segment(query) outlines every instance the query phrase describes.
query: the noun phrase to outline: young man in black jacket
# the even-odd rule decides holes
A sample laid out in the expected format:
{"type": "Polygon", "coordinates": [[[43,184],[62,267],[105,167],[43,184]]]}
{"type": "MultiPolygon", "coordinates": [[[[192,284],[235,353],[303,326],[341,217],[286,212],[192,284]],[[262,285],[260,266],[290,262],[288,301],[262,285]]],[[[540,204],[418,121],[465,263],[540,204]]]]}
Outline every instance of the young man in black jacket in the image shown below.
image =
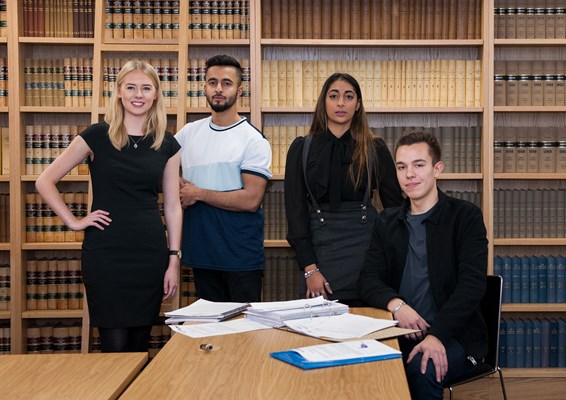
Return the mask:
{"type": "Polygon", "coordinates": [[[486,233],[481,210],[471,203],[447,196],[437,188],[436,181],[445,166],[441,160],[440,147],[434,135],[419,131],[411,131],[402,136],[396,146],[395,159],[398,181],[407,198],[401,207],[386,209],[377,219],[358,284],[360,296],[369,305],[391,311],[402,328],[419,329],[419,333],[400,338],[400,344],[406,363],[406,372],[413,400],[420,399],[443,399],[443,383],[473,370],[476,360],[481,360],[487,352],[487,336],[485,326],[478,308],[485,291],[488,251],[486,233]]]}

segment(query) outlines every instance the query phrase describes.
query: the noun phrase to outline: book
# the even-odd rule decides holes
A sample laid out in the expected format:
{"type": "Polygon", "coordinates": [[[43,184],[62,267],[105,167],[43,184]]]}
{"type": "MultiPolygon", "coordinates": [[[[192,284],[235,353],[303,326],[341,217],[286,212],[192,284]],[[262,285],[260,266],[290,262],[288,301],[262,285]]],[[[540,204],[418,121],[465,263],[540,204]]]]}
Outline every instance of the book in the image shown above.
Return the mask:
{"type": "Polygon", "coordinates": [[[375,340],[362,340],[339,343],[325,344],[305,347],[284,351],[269,353],[272,357],[298,367],[305,370],[328,367],[361,363],[398,358],[402,357],[401,352],[375,340]]]}

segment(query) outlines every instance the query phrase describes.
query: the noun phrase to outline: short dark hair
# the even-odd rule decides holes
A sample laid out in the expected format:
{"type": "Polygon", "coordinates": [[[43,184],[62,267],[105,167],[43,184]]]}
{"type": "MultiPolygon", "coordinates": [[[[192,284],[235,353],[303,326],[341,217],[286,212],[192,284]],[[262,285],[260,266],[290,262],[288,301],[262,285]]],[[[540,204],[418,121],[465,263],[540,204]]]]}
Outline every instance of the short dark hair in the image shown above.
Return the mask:
{"type": "Polygon", "coordinates": [[[217,66],[226,66],[235,68],[239,80],[238,85],[242,82],[243,78],[243,74],[241,65],[237,59],[231,56],[223,54],[225,55],[216,55],[211,57],[206,61],[205,68],[205,75],[210,67],[217,66]]]}
{"type": "Polygon", "coordinates": [[[437,139],[432,133],[426,131],[420,130],[408,130],[410,131],[405,131],[398,141],[395,148],[395,155],[400,146],[407,146],[419,143],[426,143],[429,148],[429,153],[431,157],[434,165],[441,160],[441,149],[437,139]]]}

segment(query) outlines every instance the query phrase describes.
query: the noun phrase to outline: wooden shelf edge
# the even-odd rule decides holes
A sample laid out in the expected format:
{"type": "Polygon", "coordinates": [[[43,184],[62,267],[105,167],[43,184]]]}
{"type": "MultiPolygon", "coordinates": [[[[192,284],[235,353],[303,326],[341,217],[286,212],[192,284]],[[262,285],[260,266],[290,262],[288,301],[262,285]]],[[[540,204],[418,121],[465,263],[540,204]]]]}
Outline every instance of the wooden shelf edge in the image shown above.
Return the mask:
{"type": "Polygon", "coordinates": [[[497,238],[492,240],[495,246],[545,246],[566,246],[566,238],[497,238]]]}
{"type": "Polygon", "coordinates": [[[535,304],[516,303],[512,304],[502,304],[502,312],[515,312],[519,313],[538,312],[566,312],[566,303],[539,303],[535,304]]]}
{"type": "Polygon", "coordinates": [[[566,39],[494,39],[494,45],[497,46],[532,46],[566,46],[566,39]]]}
{"type": "Polygon", "coordinates": [[[10,176],[8,175],[0,175],[0,182],[9,182],[10,178],[10,176]]]}
{"type": "Polygon", "coordinates": [[[0,37],[0,43],[6,43],[8,42],[8,38],[6,37],[0,37]]]}
{"type": "MultiPolygon", "coordinates": [[[[566,378],[566,368],[503,368],[502,370],[504,378],[566,378]]],[[[498,374],[492,374],[490,378],[498,378],[498,374]]]]}
{"type": "Polygon", "coordinates": [[[383,39],[385,40],[371,39],[360,40],[352,39],[264,39],[260,41],[261,45],[269,46],[326,46],[349,47],[353,46],[360,47],[366,46],[377,47],[375,46],[384,47],[479,47],[484,45],[483,39],[465,40],[403,40],[383,39]]]}
{"type": "Polygon", "coordinates": [[[43,318],[83,318],[83,310],[30,310],[22,312],[22,319],[43,318]]]}
{"type": "Polygon", "coordinates": [[[69,243],[61,242],[45,242],[41,243],[22,243],[22,250],[81,250],[82,246],[82,242],[67,242],[69,243]]]}
{"type": "Polygon", "coordinates": [[[505,180],[540,180],[544,179],[549,180],[561,180],[566,179],[566,173],[494,173],[494,179],[505,180]]]}
{"type": "Polygon", "coordinates": [[[87,107],[57,107],[35,106],[20,106],[20,112],[41,113],[82,113],[91,114],[91,108],[87,107]]]}
{"type": "Polygon", "coordinates": [[[142,43],[141,44],[139,40],[134,42],[116,43],[104,43],[100,45],[100,50],[103,52],[116,52],[123,53],[132,52],[155,53],[164,52],[177,53],[179,49],[178,43],[172,44],[163,44],[163,42],[159,41],[148,46],[148,43],[142,43]]]}
{"type": "MultiPolygon", "coordinates": [[[[377,113],[454,113],[481,113],[484,111],[483,107],[404,107],[382,107],[380,108],[372,107],[366,109],[366,113],[376,114],[377,113]]],[[[260,110],[264,113],[314,113],[314,107],[264,107],[260,110]]]]}
{"type": "Polygon", "coordinates": [[[267,248],[290,248],[290,246],[287,240],[264,240],[264,247],[267,248]]]}
{"type": "Polygon", "coordinates": [[[494,112],[521,112],[519,113],[528,112],[566,112],[566,106],[493,106],[494,112]]]}
{"type": "Polygon", "coordinates": [[[45,44],[68,45],[94,45],[96,39],[92,38],[84,38],[62,37],[19,37],[19,43],[40,44],[45,44]]]}
{"type": "Polygon", "coordinates": [[[0,106],[0,112],[3,113],[7,113],[9,110],[10,109],[6,106],[2,106],[1,108],[0,106]]]}
{"type": "MultiPolygon", "coordinates": [[[[90,175],[65,175],[61,180],[61,181],[80,182],[88,182],[90,179],[90,175]]],[[[21,177],[21,181],[28,182],[35,182],[37,179],[39,175],[22,175],[21,177]]]]}
{"type": "Polygon", "coordinates": [[[0,251],[8,251],[12,248],[11,247],[10,243],[0,243],[0,251]]]}
{"type": "Polygon", "coordinates": [[[10,311],[0,311],[0,320],[6,319],[10,319],[11,315],[10,311]]]}
{"type": "Polygon", "coordinates": [[[190,39],[189,37],[188,42],[189,49],[192,46],[215,46],[213,47],[220,46],[250,46],[250,39],[190,39]]]}

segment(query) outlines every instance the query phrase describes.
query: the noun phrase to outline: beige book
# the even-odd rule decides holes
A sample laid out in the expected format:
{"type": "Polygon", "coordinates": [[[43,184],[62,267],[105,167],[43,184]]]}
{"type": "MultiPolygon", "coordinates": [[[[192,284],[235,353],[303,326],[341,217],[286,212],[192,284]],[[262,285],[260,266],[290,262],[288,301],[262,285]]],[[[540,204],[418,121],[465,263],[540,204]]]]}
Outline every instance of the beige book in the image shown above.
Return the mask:
{"type": "Polygon", "coordinates": [[[382,62],[379,60],[372,60],[373,74],[373,81],[374,85],[373,92],[373,105],[376,109],[383,106],[382,99],[382,82],[383,78],[382,73],[382,62]]]}
{"type": "Polygon", "coordinates": [[[316,88],[313,87],[314,94],[313,99],[315,103],[321,90],[326,80],[330,74],[328,67],[328,62],[325,60],[318,60],[316,63],[316,88]]]}
{"type": "MultiPolygon", "coordinates": [[[[33,173],[34,156],[33,151],[34,142],[33,131],[33,125],[26,125],[25,128],[25,175],[32,175],[33,173]]],[[[8,160],[8,154],[4,152],[4,147],[2,146],[0,153],[0,157],[3,161],[4,159],[8,160]]],[[[4,144],[4,140],[9,140],[4,136],[8,133],[3,130],[8,128],[2,128],[2,145],[4,144]]],[[[7,143],[6,145],[6,151],[8,150],[7,143]]]]}
{"type": "Polygon", "coordinates": [[[262,82],[262,107],[270,107],[270,66],[271,60],[262,60],[261,66],[262,68],[262,72],[261,76],[262,82]]]}
{"type": "Polygon", "coordinates": [[[42,197],[37,193],[35,193],[35,199],[34,203],[36,204],[37,213],[35,227],[36,225],[36,242],[40,243],[44,242],[44,229],[45,223],[44,223],[47,207],[42,197]]]}
{"type": "Polygon", "coordinates": [[[44,137],[42,133],[42,125],[33,125],[33,137],[34,141],[33,154],[33,175],[39,175],[43,170],[43,147],[44,137]]]}
{"type": "Polygon", "coordinates": [[[179,37],[179,30],[180,26],[179,25],[180,21],[179,17],[180,9],[180,2],[178,1],[171,1],[171,18],[172,24],[171,22],[172,30],[172,39],[178,39],[179,37]]]}
{"type": "Polygon", "coordinates": [[[294,87],[293,90],[293,107],[303,107],[303,89],[302,85],[303,81],[303,65],[302,61],[298,60],[292,60],[293,68],[293,72],[292,79],[294,87]]]}
{"type": "Polygon", "coordinates": [[[80,107],[80,102],[78,94],[79,94],[79,59],[76,57],[71,57],[71,88],[72,96],[71,94],[72,104],[73,107],[80,107]]]}
{"type": "Polygon", "coordinates": [[[448,107],[456,107],[456,60],[450,59],[448,62],[448,107]]]}
{"type": "Polygon", "coordinates": [[[36,193],[25,193],[26,209],[26,221],[25,219],[26,227],[26,243],[33,243],[37,242],[37,224],[39,207],[36,201],[36,193]]]}
{"type": "MultiPolygon", "coordinates": [[[[63,200],[66,205],[73,214],[76,215],[77,205],[75,202],[75,198],[74,193],[66,192],[62,194],[63,198],[63,200]]],[[[65,243],[66,242],[75,242],[76,240],[76,232],[69,229],[64,232],[65,243]]]]}
{"type": "Polygon", "coordinates": [[[277,107],[279,98],[279,87],[278,78],[279,80],[278,60],[271,60],[269,64],[270,66],[269,78],[270,84],[270,100],[269,105],[272,107],[277,107]]]}
{"type": "Polygon", "coordinates": [[[112,17],[112,34],[111,38],[118,39],[124,38],[124,17],[122,3],[124,2],[118,1],[113,1],[113,11],[111,15],[112,17]]]}
{"type": "Polygon", "coordinates": [[[285,151],[285,158],[288,151],[292,143],[298,135],[299,127],[295,126],[287,126],[286,129],[285,151]]]}
{"type": "MultiPolygon", "coordinates": [[[[220,39],[220,19],[219,6],[220,2],[218,1],[214,1],[212,2],[211,3],[211,38],[214,39],[220,39]]],[[[154,21],[156,17],[156,15],[155,14],[154,17],[154,21]]]]}
{"type": "Polygon", "coordinates": [[[434,98],[434,104],[431,104],[431,106],[436,107],[440,107],[440,97],[441,75],[441,60],[438,60],[438,59],[433,61],[433,76],[434,98]]]}
{"type": "Polygon", "coordinates": [[[465,96],[464,107],[474,107],[475,103],[475,60],[465,60],[465,96]]]}
{"type": "Polygon", "coordinates": [[[212,39],[211,30],[211,11],[210,7],[211,1],[201,1],[200,13],[201,19],[201,25],[202,39],[212,39]]]}
{"type": "Polygon", "coordinates": [[[432,60],[427,60],[423,62],[423,103],[423,107],[431,107],[433,90],[432,89],[432,78],[433,74],[432,69],[432,60]]]}
{"type": "Polygon", "coordinates": [[[381,107],[388,107],[389,91],[388,92],[389,82],[389,65],[392,61],[385,60],[380,61],[381,65],[381,107]]]}
{"type": "Polygon", "coordinates": [[[280,174],[280,146],[281,142],[280,131],[280,126],[272,126],[272,137],[273,135],[272,144],[272,164],[271,168],[273,174],[280,174]]]}
{"type": "Polygon", "coordinates": [[[465,60],[456,60],[456,80],[455,84],[456,92],[455,96],[456,98],[456,107],[465,107],[465,102],[466,96],[465,92],[466,88],[466,64],[465,60]]]}
{"type": "MultiPolygon", "coordinates": [[[[10,171],[9,145],[9,132],[7,127],[2,127],[0,133],[1,131],[1,146],[0,151],[1,157],[1,175],[9,175],[10,171]]],[[[26,159],[28,154],[27,149],[26,150],[26,159]]],[[[26,167],[27,169],[27,164],[26,167]]]]}
{"type": "Polygon", "coordinates": [[[424,72],[425,67],[424,65],[425,61],[421,60],[417,60],[416,69],[416,82],[417,86],[416,91],[416,102],[415,107],[424,107],[424,72]]]}
{"type": "Polygon", "coordinates": [[[294,79],[293,75],[294,69],[294,64],[292,60],[286,60],[286,81],[285,79],[286,86],[286,94],[285,99],[286,97],[285,107],[293,107],[294,99],[294,79]]]}
{"type": "Polygon", "coordinates": [[[403,106],[408,107],[412,107],[413,98],[412,95],[413,73],[413,60],[404,60],[404,80],[405,80],[404,84],[404,88],[405,94],[404,92],[403,106]]]}
{"type": "Polygon", "coordinates": [[[393,60],[394,66],[394,87],[393,102],[393,106],[398,107],[402,106],[402,86],[403,76],[402,72],[403,70],[402,66],[403,60],[393,60]]]}
{"type": "Polygon", "coordinates": [[[395,77],[396,79],[395,72],[395,68],[396,60],[388,60],[387,63],[387,107],[395,107],[395,83],[396,85],[395,77]]]}
{"type": "Polygon", "coordinates": [[[448,98],[449,84],[448,86],[449,76],[448,66],[449,62],[445,58],[440,61],[440,86],[439,103],[439,107],[448,107],[448,98]]]}
{"type": "Polygon", "coordinates": [[[280,126],[279,129],[279,174],[285,174],[286,159],[287,149],[289,145],[287,142],[288,132],[289,126],[280,126]]]}
{"type": "MultiPolygon", "coordinates": [[[[358,63],[358,68],[355,72],[359,75],[353,77],[356,77],[360,86],[360,87],[363,99],[367,93],[367,69],[368,61],[366,60],[358,60],[357,65],[358,63]]],[[[367,106],[367,104],[364,105],[367,106]]]]}
{"type": "Polygon", "coordinates": [[[204,89],[205,81],[205,70],[206,60],[203,58],[198,58],[197,61],[197,69],[196,74],[197,72],[198,88],[198,107],[203,109],[207,107],[207,103],[206,96],[204,89]]]}
{"type": "Polygon", "coordinates": [[[134,1],[133,14],[133,35],[135,39],[143,39],[143,10],[141,1],[134,1]]]}
{"type": "Polygon", "coordinates": [[[312,107],[314,104],[314,79],[315,71],[314,73],[315,62],[311,60],[304,60],[303,63],[303,107],[312,107]]]}
{"type": "Polygon", "coordinates": [[[474,107],[481,107],[482,105],[483,90],[482,79],[482,60],[474,60],[474,107]]]}
{"type": "Polygon", "coordinates": [[[169,76],[170,86],[171,107],[177,107],[179,98],[179,91],[178,87],[179,75],[178,60],[173,58],[170,62],[169,76]]]}
{"type": "MultiPolygon", "coordinates": [[[[86,215],[88,211],[87,202],[87,194],[83,192],[76,192],[78,193],[74,193],[75,197],[75,201],[78,206],[78,211],[82,216],[86,215]]],[[[76,231],[75,234],[76,241],[79,242],[83,241],[84,237],[84,231],[76,231]]]]}
{"type": "Polygon", "coordinates": [[[375,105],[375,97],[374,92],[375,88],[374,73],[374,60],[368,60],[364,63],[366,64],[365,75],[365,89],[362,93],[363,100],[365,108],[373,108],[375,105]]]}
{"type": "MultiPolygon", "coordinates": [[[[349,13],[350,17],[350,39],[356,40],[360,40],[362,37],[362,18],[361,1],[349,1],[350,7],[349,13]]],[[[364,14],[367,14],[367,10],[363,10],[364,14]]],[[[341,17],[346,19],[347,14],[341,17]]]]}

